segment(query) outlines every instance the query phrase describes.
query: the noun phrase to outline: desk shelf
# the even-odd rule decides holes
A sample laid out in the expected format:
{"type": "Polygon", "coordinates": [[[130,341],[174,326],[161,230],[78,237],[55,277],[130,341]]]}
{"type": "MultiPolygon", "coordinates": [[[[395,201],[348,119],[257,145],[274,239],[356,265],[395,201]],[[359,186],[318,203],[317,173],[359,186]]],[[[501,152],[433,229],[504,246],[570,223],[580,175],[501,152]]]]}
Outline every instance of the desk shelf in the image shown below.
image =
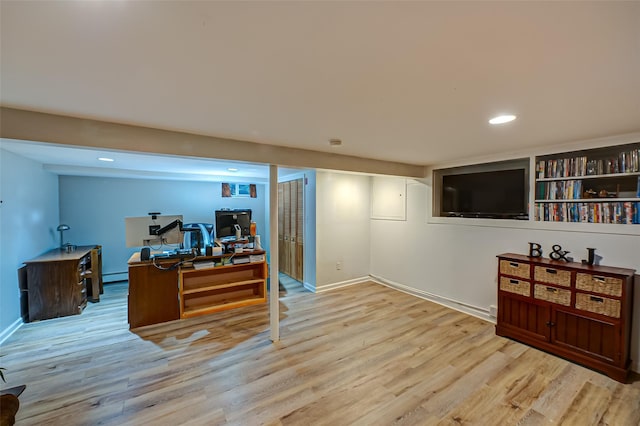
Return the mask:
{"type": "Polygon", "coordinates": [[[252,263],[220,266],[212,268],[200,269],[182,268],[179,273],[180,318],[187,318],[255,304],[266,303],[266,290],[267,268],[266,261],[252,263]]]}
{"type": "Polygon", "coordinates": [[[231,282],[220,284],[209,285],[201,287],[194,288],[182,291],[183,296],[201,293],[206,292],[212,290],[229,288],[236,287],[244,285],[260,284],[264,281],[261,279],[254,280],[250,280],[235,282],[231,282]]]}

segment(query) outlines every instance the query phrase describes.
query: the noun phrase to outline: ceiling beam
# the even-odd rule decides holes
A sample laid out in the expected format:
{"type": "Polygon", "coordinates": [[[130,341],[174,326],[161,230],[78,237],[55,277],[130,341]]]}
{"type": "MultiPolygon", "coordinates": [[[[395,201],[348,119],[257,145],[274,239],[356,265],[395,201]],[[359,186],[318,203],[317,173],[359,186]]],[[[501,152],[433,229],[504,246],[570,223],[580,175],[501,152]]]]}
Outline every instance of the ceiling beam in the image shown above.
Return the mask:
{"type": "Polygon", "coordinates": [[[325,152],[277,146],[237,140],[124,124],[4,107],[0,107],[0,136],[4,138],[115,150],[174,155],[181,156],[275,164],[280,166],[325,169],[420,178],[425,175],[425,166],[371,159],[325,152]]]}

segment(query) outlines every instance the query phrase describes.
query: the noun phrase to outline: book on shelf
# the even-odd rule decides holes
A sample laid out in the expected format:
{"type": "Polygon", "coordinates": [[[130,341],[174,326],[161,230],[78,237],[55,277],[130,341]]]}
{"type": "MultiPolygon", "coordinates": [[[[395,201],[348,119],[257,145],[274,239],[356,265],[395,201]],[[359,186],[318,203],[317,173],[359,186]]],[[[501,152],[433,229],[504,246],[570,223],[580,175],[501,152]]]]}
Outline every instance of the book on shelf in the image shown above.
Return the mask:
{"type": "Polygon", "coordinates": [[[545,182],[538,182],[537,186],[536,195],[537,199],[557,200],[568,199],[578,199],[582,198],[582,193],[583,189],[582,180],[565,180],[567,181],[545,182]]]}
{"type": "Polygon", "coordinates": [[[193,267],[197,270],[211,268],[213,268],[215,265],[213,260],[209,260],[207,261],[201,261],[193,262],[193,267]]]}
{"type": "Polygon", "coordinates": [[[250,263],[250,259],[249,256],[242,256],[238,257],[234,257],[232,258],[232,262],[234,265],[237,264],[241,264],[250,263]]]}
{"type": "Polygon", "coordinates": [[[640,202],[625,201],[627,202],[579,202],[569,203],[565,202],[549,203],[536,203],[535,208],[535,218],[539,221],[566,222],[606,223],[621,224],[640,224],[640,202]]]}
{"type": "Polygon", "coordinates": [[[590,159],[586,156],[580,156],[564,158],[544,160],[539,160],[536,167],[537,179],[550,178],[556,178],[611,174],[640,172],[640,148],[626,150],[619,153],[615,156],[610,156],[607,158],[594,158],[590,159]]]}

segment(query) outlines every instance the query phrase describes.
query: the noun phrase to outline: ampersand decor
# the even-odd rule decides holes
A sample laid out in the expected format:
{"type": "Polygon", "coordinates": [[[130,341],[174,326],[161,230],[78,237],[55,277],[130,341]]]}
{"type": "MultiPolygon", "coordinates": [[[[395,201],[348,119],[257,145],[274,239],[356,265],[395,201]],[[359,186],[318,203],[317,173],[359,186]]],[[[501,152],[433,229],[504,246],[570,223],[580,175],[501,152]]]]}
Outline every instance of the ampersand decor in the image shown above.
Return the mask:
{"type": "Polygon", "coordinates": [[[542,252],[541,245],[537,243],[528,242],[529,246],[530,246],[529,251],[529,256],[532,257],[540,257],[542,256],[542,252]]]}
{"type": "Polygon", "coordinates": [[[549,255],[551,259],[556,260],[560,260],[564,261],[569,262],[569,259],[566,258],[566,255],[570,252],[568,251],[563,251],[561,246],[557,244],[552,246],[552,253],[549,255]]]}

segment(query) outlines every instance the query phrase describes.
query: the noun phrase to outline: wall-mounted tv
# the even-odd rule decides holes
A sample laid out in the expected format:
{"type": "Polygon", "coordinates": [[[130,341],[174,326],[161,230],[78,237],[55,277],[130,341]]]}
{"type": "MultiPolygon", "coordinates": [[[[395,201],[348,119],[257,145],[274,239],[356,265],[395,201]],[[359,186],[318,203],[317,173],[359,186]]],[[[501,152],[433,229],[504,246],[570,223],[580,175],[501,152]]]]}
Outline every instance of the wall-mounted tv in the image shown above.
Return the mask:
{"type": "Polygon", "coordinates": [[[501,168],[490,170],[491,166],[487,165],[488,170],[482,170],[482,167],[475,167],[468,170],[459,170],[441,173],[440,192],[440,216],[506,219],[528,219],[528,167],[501,168]]]}

